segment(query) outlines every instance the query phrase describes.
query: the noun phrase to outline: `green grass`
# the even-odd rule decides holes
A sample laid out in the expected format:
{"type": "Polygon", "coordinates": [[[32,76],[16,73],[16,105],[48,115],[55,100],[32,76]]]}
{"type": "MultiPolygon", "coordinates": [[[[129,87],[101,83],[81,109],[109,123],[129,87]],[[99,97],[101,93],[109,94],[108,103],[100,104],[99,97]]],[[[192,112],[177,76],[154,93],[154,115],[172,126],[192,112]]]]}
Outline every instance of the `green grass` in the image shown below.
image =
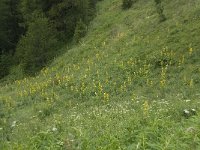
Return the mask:
{"type": "Polygon", "coordinates": [[[53,149],[83,149],[87,150],[102,149],[108,150],[123,149],[156,149],[160,150],[185,149],[200,149],[200,128],[198,115],[200,103],[200,67],[199,63],[200,47],[199,41],[200,37],[200,0],[193,1],[189,2],[185,0],[179,1],[178,0],[172,1],[163,0],[164,11],[167,21],[159,23],[159,17],[153,0],[143,0],[136,2],[130,10],[122,10],[120,0],[106,0],[98,3],[98,12],[96,17],[89,26],[89,30],[87,35],[80,43],[69,50],[62,56],[58,58],[48,67],[43,69],[38,76],[17,81],[0,87],[0,149],[6,150],[15,149],[19,150],[30,149],[53,149]],[[190,110],[196,108],[197,114],[187,116],[183,114],[184,109],[190,110]]]}

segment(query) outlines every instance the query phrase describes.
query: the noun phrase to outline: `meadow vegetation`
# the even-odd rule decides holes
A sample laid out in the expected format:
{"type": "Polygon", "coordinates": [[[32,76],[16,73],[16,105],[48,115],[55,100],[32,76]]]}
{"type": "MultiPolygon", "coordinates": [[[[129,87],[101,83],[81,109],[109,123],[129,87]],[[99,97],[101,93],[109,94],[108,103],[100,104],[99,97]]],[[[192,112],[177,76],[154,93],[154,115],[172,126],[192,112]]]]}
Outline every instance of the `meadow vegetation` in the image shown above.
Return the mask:
{"type": "Polygon", "coordinates": [[[127,10],[122,10],[122,0],[105,0],[98,3],[96,16],[93,21],[89,24],[86,36],[80,40],[70,50],[66,50],[68,46],[62,48],[66,53],[54,60],[52,64],[42,69],[37,77],[28,77],[21,80],[17,80],[12,83],[1,83],[0,92],[0,149],[32,149],[50,149],[54,150],[67,149],[79,149],[92,150],[97,149],[108,150],[125,149],[123,150],[134,149],[143,150],[147,149],[158,150],[177,150],[200,149],[200,130],[198,113],[200,104],[200,47],[199,43],[200,35],[200,0],[191,1],[181,0],[183,1],[176,0],[172,1],[162,0],[162,13],[166,18],[162,22],[158,11],[158,7],[154,0],[139,0],[127,10]]]}

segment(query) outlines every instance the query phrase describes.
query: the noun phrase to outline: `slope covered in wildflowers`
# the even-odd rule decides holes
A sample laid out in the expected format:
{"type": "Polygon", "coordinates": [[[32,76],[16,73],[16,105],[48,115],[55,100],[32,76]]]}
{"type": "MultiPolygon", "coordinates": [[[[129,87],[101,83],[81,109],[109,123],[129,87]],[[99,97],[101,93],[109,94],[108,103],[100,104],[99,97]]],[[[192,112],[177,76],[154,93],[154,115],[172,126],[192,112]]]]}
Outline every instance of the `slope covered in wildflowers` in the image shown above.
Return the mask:
{"type": "Polygon", "coordinates": [[[0,149],[110,149],[200,149],[200,141],[198,112],[200,93],[200,65],[199,50],[200,28],[200,0],[192,1],[171,1],[163,0],[164,13],[167,19],[163,22],[159,22],[159,17],[153,0],[146,1],[146,0],[137,1],[129,10],[122,10],[120,0],[105,0],[98,3],[98,12],[96,17],[89,26],[89,30],[87,35],[80,43],[69,50],[62,56],[58,58],[48,67],[43,69],[38,76],[17,81],[11,84],[3,85],[0,88],[0,149]]]}

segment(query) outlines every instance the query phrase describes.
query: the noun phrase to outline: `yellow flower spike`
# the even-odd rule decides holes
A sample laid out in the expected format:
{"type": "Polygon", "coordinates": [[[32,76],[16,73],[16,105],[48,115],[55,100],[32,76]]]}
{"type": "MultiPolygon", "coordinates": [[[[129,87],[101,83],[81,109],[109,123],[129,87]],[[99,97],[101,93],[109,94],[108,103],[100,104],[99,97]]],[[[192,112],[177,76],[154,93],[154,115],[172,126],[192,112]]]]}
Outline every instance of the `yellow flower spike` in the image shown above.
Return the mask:
{"type": "Polygon", "coordinates": [[[132,95],[131,100],[134,101],[138,98],[137,97],[133,92],[132,95]]]}
{"type": "Polygon", "coordinates": [[[23,97],[23,92],[19,92],[19,96],[22,97],[23,97]]]}
{"type": "Polygon", "coordinates": [[[184,75],[183,79],[185,83],[187,81],[187,77],[184,75]]]}
{"type": "Polygon", "coordinates": [[[78,92],[79,91],[77,86],[75,86],[75,91],[78,92]]]}
{"type": "Polygon", "coordinates": [[[126,81],[124,81],[123,84],[126,85],[126,81]]]}
{"type": "Polygon", "coordinates": [[[107,78],[105,82],[107,85],[109,82],[109,80],[107,78]]]}
{"type": "Polygon", "coordinates": [[[96,57],[98,60],[100,57],[100,56],[97,52],[96,57]]]}
{"type": "Polygon", "coordinates": [[[162,77],[165,77],[166,73],[166,70],[167,68],[162,67],[161,74],[162,77]]]}
{"type": "Polygon", "coordinates": [[[142,74],[142,68],[139,68],[139,73],[142,74]]]}
{"type": "Polygon", "coordinates": [[[121,67],[125,66],[124,65],[124,62],[122,60],[121,62],[121,67]]]}
{"type": "Polygon", "coordinates": [[[94,80],[93,79],[93,85],[95,89],[97,87],[94,80]]]}
{"type": "Polygon", "coordinates": [[[185,56],[183,54],[182,57],[181,63],[183,64],[185,61],[185,56]]]}
{"type": "Polygon", "coordinates": [[[193,52],[193,48],[189,48],[189,54],[191,55],[193,52]]]}
{"type": "Polygon", "coordinates": [[[107,101],[109,100],[109,94],[105,92],[104,95],[104,100],[107,101]]]}
{"type": "Polygon", "coordinates": [[[146,81],[147,86],[148,84],[149,86],[149,82],[150,82],[148,78],[146,81]]]}
{"type": "Polygon", "coordinates": [[[161,50],[160,54],[161,52],[161,56],[163,56],[163,50],[161,50]]]}
{"type": "Polygon", "coordinates": [[[124,86],[122,84],[120,88],[123,93],[124,90],[124,86]]]}
{"type": "Polygon", "coordinates": [[[99,87],[99,91],[102,92],[103,90],[103,88],[101,84],[99,87]]]}
{"type": "Polygon", "coordinates": [[[194,83],[193,85],[193,79],[191,79],[189,85],[191,87],[193,87],[194,83]]]}
{"type": "Polygon", "coordinates": [[[167,66],[166,68],[162,67],[161,76],[160,85],[163,87],[166,83],[166,74],[167,66]]]}
{"type": "Polygon", "coordinates": [[[72,92],[74,89],[74,87],[73,86],[70,87],[71,89],[72,92]]]}
{"type": "Polygon", "coordinates": [[[131,77],[128,77],[128,84],[131,85],[132,79],[131,81],[131,77]]]}
{"type": "Polygon", "coordinates": [[[149,104],[147,100],[143,103],[143,113],[144,117],[147,117],[148,116],[149,108],[149,104]]]}
{"type": "Polygon", "coordinates": [[[60,86],[61,84],[61,80],[59,78],[58,83],[60,86]]]}
{"type": "Polygon", "coordinates": [[[163,78],[160,82],[160,84],[162,87],[165,86],[166,82],[165,78],[164,80],[163,78]]]}

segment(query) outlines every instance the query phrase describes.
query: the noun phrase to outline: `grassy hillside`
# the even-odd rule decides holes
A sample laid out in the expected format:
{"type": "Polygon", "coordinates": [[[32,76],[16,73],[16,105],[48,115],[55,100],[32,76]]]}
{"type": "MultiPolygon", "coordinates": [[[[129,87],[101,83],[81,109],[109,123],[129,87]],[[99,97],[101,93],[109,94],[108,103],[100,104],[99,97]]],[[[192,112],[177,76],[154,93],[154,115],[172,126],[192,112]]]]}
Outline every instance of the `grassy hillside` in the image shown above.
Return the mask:
{"type": "Polygon", "coordinates": [[[167,19],[165,22],[159,22],[159,17],[153,0],[140,0],[134,4],[132,8],[128,10],[121,10],[121,0],[104,0],[98,4],[98,12],[96,17],[91,24],[87,36],[77,45],[58,58],[47,68],[43,69],[39,75],[33,78],[28,78],[0,87],[0,149],[23,149],[53,149],[83,149],[87,150],[102,149],[108,150],[123,149],[164,149],[168,150],[177,149],[200,149],[200,130],[198,114],[200,105],[199,101],[200,97],[200,46],[199,42],[200,36],[200,0],[181,1],[177,0],[171,1],[163,0],[164,12],[167,19]]]}

